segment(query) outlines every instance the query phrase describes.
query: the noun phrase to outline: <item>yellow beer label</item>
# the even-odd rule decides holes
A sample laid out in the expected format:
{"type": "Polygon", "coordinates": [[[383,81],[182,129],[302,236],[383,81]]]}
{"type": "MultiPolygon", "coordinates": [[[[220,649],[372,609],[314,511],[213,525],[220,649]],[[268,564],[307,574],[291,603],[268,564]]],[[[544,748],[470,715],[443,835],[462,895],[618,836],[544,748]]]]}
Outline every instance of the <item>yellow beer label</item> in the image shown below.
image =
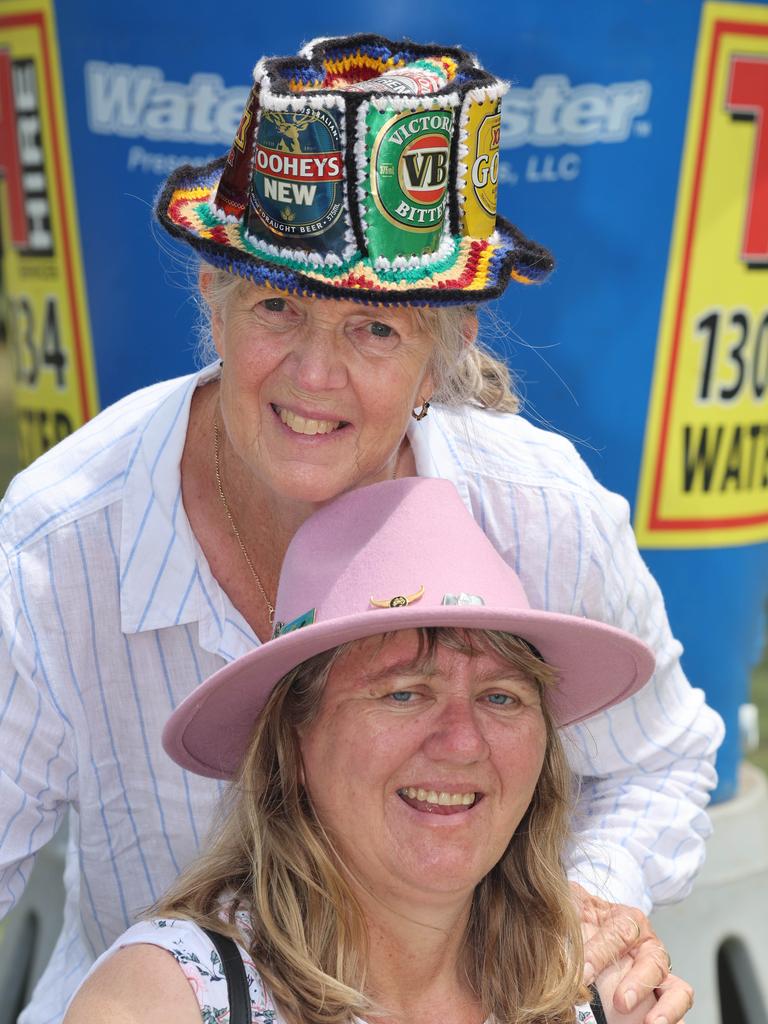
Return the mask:
{"type": "Polygon", "coordinates": [[[463,159],[467,172],[463,179],[464,213],[464,233],[473,237],[486,238],[495,230],[499,167],[499,147],[501,123],[500,101],[496,99],[469,103],[466,128],[468,153],[463,159]]]}
{"type": "Polygon", "coordinates": [[[15,373],[15,392],[21,461],[25,465],[90,418],[98,407],[71,162],[52,0],[4,0],[0,9],[0,281],[3,325],[12,348],[15,373]]]}
{"type": "Polygon", "coordinates": [[[668,263],[638,495],[635,527],[641,547],[720,547],[768,540],[768,6],[714,1],[703,6],[671,247],[668,263]]]}

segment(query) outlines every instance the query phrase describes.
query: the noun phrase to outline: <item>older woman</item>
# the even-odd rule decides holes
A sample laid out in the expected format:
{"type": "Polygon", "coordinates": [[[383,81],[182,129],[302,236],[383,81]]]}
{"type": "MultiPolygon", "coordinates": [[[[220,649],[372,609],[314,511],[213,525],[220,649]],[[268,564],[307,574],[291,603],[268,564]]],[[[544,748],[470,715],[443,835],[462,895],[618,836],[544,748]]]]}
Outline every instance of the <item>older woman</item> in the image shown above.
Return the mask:
{"type": "MultiPolygon", "coordinates": [[[[278,592],[279,637],[221,670],[180,705],[165,731],[166,748],[183,766],[208,775],[238,777],[229,813],[209,848],[160,902],[155,917],[130,929],[102,959],[73,1003],[64,1024],[110,1020],[181,1024],[224,1019],[234,1024],[233,985],[245,966],[251,1009],[243,1020],[300,1023],[424,1020],[450,1024],[574,1022],[581,988],[581,937],[561,862],[568,817],[570,778],[556,727],[605,709],[638,689],[652,672],[653,658],[643,644],[615,629],[577,618],[530,610],[517,576],[488,543],[449,482],[415,479],[385,482],[344,495],[304,522],[289,548],[278,592]],[[223,931],[239,944],[241,963],[217,961],[216,933],[223,931]]],[[[581,1006],[578,1021],[595,1021],[589,1008],[581,1006]]],[[[638,1007],[628,1020],[641,1021],[647,1007],[638,1007]]]]}
{"type": "MultiPolygon", "coordinates": [[[[159,220],[203,259],[200,282],[218,360],[199,373],[130,394],[17,477],[4,501],[0,523],[0,669],[3,742],[0,748],[0,897],[6,910],[22,891],[35,853],[73,809],[64,931],[22,1024],[56,1020],[90,963],[163,892],[194,854],[220,795],[217,784],[182,773],[160,751],[160,724],[200,680],[271,637],[278,573],[291,537],[314,510],[342,492],[395,477],[422,476],[449,478],[497,550],[519,573],[535,605],[627,627],[647,640],[658,659],[655,678],[627,704],[568,730],[567,754],[582,783],[568,871],[592,893],[641,909],[683,895],[701,861],[714,754],[723,726],[683,677],[658,589],[639,558],[623,500],[600,489],[567,441],[532,427],[516,414],[505,368],[477,346],[475,304],[498,296],[508,283],[542,280],[551,268],[550,256],[495,213],[495,166],[502,84],[461,51],[360,36],[318,41],[297,57],[262,61],[229,158],[203,168],[179,168],[158,201],[159,220]]],[[[626,1008],[667,975],[667,956],[638,909],[612,909],[582,892],[583,914],[602,925],[586,956],[595,969],[630,947],[636,964],[616,991],[617,1006],[626,1008]]]]}

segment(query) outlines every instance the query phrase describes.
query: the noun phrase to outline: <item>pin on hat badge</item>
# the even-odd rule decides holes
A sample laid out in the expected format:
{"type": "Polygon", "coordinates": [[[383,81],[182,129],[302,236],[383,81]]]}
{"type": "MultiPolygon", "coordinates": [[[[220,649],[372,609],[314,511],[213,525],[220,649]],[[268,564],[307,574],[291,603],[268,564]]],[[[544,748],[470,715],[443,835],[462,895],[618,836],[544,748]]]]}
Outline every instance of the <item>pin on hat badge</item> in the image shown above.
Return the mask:
{"type": "Polygon", "coordinates": [[[398,595],[390,599],[380,600],[371,597],[370,602],[373,607],[380,608],[394,608],[406,606],[418,600],[424,595],[425,589],[423,583],[416,593],[409,595],[398,595]]]}

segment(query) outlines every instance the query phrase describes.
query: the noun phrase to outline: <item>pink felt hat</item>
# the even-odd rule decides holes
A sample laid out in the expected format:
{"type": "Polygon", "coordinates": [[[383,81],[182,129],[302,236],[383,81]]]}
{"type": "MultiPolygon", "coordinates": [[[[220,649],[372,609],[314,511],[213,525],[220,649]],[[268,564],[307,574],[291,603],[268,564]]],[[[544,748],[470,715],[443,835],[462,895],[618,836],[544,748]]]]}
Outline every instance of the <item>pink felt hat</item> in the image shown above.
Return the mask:
{"type": "Polygon", "coordinates": [[[178,764],[198,774],[227,779],[235,773],[250,740],[258,716],[278,680],[304,660],[343,643],[395,630],[426,626],[446,626],[500,630],[521,636],[536,647],[546,662],[558,669],[559,677],[547,700],[557,726],[572,724],[628,698],[646,682],[654,670],[654,656],[643,642],[619,629],[586,618],[531,609],[518,576],[499,555],[468,512],[452,482],[436,479],[407,478],[377,484],[346,493],[311,516],[299,529],[286,552],[276,602],[276,637],[221,669],[193,691],[171,716],[163,732],[163,747],[178,764]]]}

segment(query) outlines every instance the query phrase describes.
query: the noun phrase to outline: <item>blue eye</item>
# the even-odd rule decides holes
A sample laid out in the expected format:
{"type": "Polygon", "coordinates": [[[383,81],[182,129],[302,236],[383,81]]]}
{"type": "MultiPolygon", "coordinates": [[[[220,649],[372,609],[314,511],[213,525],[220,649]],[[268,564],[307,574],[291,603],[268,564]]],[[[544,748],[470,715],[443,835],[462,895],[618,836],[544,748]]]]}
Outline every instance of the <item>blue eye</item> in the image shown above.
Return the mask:
{"type": "Polygon", "coordinates": [[[489,702],[497,706],[507,706],[515,700],[511,695],[502,693],[489,694],[488,698],[489,702]]]}
{"type": "Polygon", "coordinates": [[[390,695],[392,699],[396,702],[401,703],[408,703],[413,695],[411,691],[395,691],[390,695]]]}
{"type": "Polygon", "coordinates": [[[380,322],[374,322],[370,324],[370,330],[373,335],[377,337],[386,338],[390,337],[393,333],[393,330],[390,326],[380,322]]]}

